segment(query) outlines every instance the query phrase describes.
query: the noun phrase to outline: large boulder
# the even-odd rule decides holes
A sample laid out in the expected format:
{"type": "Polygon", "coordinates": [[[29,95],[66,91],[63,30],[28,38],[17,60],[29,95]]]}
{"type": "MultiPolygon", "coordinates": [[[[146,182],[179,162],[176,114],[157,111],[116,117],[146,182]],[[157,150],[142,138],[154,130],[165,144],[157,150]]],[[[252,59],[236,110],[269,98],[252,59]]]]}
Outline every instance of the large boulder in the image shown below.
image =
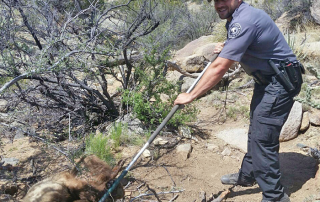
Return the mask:
{"type": "Polygon", "coordinates": [[[283,126],[280,134],[279,141],[281,142],[290,140],[296,138],[300,129],[302,118],[302,112],[303,114],[302,108],[302,104],[296,101],[295,101],[293,106],[290,112],[287,120],[283,126]]]}
{"type": "Polygon", "coordinates": [[[172,60],[171,61],[176,64],[180,66],[182,70],[192,73],[197,72],[201,72],[212,57],[213,55],[213,51],[216,44],[215,42],[214,44],[214,37],[215,36],[212,35],[208,36],[203,36],[189,43],[183,48],[176,52],[172,60]]]}
{"type": "Polygon", "coordinates": [[[312,5],[310,8],[311,14],[311,15],[317,24],[320,24],[320,0],[313,0],[312,5]]]}

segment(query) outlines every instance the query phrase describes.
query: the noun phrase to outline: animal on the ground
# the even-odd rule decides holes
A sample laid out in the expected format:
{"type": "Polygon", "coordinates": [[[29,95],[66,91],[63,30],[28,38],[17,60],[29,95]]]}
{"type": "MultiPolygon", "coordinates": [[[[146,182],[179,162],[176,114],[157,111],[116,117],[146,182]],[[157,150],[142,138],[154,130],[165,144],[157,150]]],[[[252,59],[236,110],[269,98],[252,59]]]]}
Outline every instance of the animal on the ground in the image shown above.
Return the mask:
{"type": "MultiPolygon", "coordinates": [[[[24,202],[92,202],[99,201],[107,190],[110,182],[116,178],[124,163],[124,161],[120,161],[113,169],[105,162],[94,155],[91,155],[82,157],[74,168],[69,171],[64,171],[37,183],[33,185],[26,195],[22,200],[24,202]]],[[[108,200],[112,201],[123,198],[124,192],[122,185],[120,183],[112,193],[108,200]]]]}

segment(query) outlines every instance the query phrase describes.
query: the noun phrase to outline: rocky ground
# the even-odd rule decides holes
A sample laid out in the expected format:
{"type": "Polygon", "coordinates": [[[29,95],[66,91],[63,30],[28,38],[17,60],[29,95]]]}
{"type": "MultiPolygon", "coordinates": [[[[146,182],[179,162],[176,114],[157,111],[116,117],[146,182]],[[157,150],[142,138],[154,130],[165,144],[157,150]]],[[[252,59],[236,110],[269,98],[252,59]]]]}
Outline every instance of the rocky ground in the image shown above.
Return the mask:
{"type": "MultiPolygon", "coordinates": [[[[217,196],[231,187],[220,184],[220,177],[225,174],[237,172],[240,167],[246,148],[246,134],[249,124],[246,110],[249,105],[252,92],[252,87],[241,90],[230,90],[225,103],[225,92],[216,92],[206,96],[194,103],[201,111],[194,123],[190,123],[193,132],[192,138],[168,133],[162,134],[161,138],[170,142],[163,145],[151,145],[149,149],[151,155],[139,159],[128,174],[124,182],[126,194],[124,201],[164,201],[189,202],[202,201],[205,192],[207,199],[217,196]],[[179,143],[170,145],[171,141],[179,143]],[[226,108],[223,107],[226,102],[226,108]]],[[[53,145],[19,134],[13,141],[5,138],[0,140],[0,201],[19,201],[35,182],[72,167],[71,160],[65,157],[66,151],[79,147],[83,142],[74,141],[70,142],[66,141],[53,145]]],[[[280,159],[283,185],[292,202],[320,202],[320,179],[319,162],[310,156],[308,148],[297,147],[297,143],[320,149],[320,126],[310,125],[306,132],[300,132],[296,138],[280,144],[280,159]]],[[[319,58],[319,27],[309,28],[309,30],[291,35],[301,47],[295,47],[301,53],[307,53],[315,58],[319,58]]],[[[261,202],[261,189],[256,185],[252,187],[234,187],[228,195],[225,201],[244,202],[261,202]]],[[[119,149],[118,155],[129,162],[139,150],[139,146],[128,146],[119,149]]],[[[201,50],[198,43],[189,49],[191,54],[198,54],[206,56],[206,52],[212,53],[212,45],[205,41],[205,45],[201,50]]],[[[285,13],[277,22],[280,27],[290,25],[285,13]]],[[[314,1],[313,10],[315,21],[319,23],[319,16],[316,12],[320,1],[314,1]]],[[[202,68],[204,57],[194,56],[200,61],[202,68]]],[[[308,110],[320,114],[320,112],[309,108],[308,110]]],[[[0,121],[7,118],[2,113],[0,121]]],[[[247,79],[239,78],[239,82],[247,79]]],[[[299,18],[304,15],[295,15],[299,18]]],[[[309,78],[308,83],[313,83],[309,78]]],[[[181,58],[187,58],[183,54],[181,58]]],[[[192,68],[196,67],[192,62],[192,68]]]]}
{"type": "MultiPolygon", "coordinates": [[[[246,117],[239,114],[232,117],[225,114],[223,109],[216,104],[222,101],[212,95],[201,98],[196,104],[201,111],[197,117],[197,121],[189,125],[193,130],[193,138],[179,137],[167,133],[160,137],[165,140],[179,140],[178,144],[174,146],[158,145],[151,145],[149,149],[152,156],[140,158],[127,176],[125,201],[158,201],[153,193],[157,193],[159,201],[169,201],[186,202],[201,201],[204,192],[209,199],[210,195],[216,196],[231,187],[220,184],[220,177],[225,174],[237,172],[240,167],[246,148],[245,143],[248,121],[246,117]],[[186,153],[178,150],[181,145],[191,146],[191,150],[186,153]]],[[[32,141],[31,137],[20,137],[11,142],[5,139],[1,140],[4,144],[1,150],[1,160],[9,158],[14,167],[2,165],[0,172],[1,194],[0,201],[9,201],[9,199],[20,199],[35,181],[39,180],[71,167],[70,161],[59,151],[59,147],[54,148],[39,142],[32,141]]],[[[308,150],[297,147],[298,143],[313,147],[319,146],[320,140],[320,127],[310,126],[306,133],[300,133],[298,137],[292,140],[281,143],[281,151],[280,155],[282,176],[282,182],[292,202],[320,201],[320,178],[318,162],[308,154],[308,150]]],[[[261,193],[260,188],[256,185],[248,188],[240,187],[233,188],[225,201],[261,201],[261,193]]],[[[244,105],[249,105],[252,89],[228,92],[227,111],[233,106],[244,105]]],[[[128,157],[127,164],[141,147],[131,146],[121,148],[121,155],[123,159],[128,157]]],[[[64,142],[58,146],[65,148],[71,148],[81,144],[76,142],[64,142]]],[[[226,93],[221,93],[223,98],[226,93]]]]}

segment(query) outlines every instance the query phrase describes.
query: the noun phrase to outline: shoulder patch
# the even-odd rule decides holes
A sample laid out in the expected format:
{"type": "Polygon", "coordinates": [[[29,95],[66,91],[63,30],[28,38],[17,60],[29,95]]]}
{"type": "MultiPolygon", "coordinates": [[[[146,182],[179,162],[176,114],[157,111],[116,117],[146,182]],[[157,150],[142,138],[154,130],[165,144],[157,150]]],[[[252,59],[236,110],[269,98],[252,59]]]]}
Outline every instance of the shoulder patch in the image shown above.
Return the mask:
{"type": "Polygon", "coordinates": [[[231,25],[228,31],[228,38],[235,38],[240,34],[242,29],[240,24],[239,23],[235,23],[231,25]]]}

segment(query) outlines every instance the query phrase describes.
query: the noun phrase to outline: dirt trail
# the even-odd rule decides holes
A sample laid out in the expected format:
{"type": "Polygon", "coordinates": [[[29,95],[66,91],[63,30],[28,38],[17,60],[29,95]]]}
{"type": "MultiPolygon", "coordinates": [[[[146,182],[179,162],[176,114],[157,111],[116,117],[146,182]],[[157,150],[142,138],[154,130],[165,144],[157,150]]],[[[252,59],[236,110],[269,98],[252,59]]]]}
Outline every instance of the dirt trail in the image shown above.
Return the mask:
{"type": "MultiPolygon", "coordinates": [[[[157,192],[165,190],[185,190],[181,193],[162,195],[162,201],[168,201],[178,194],[177,202],[188,202],[201,201],[200,192],[206,192],[207,198],[212,194],[216,197],[223,191],[231,187],[220,183],[220,177],[225,174],[237,172],[239,170],[244,153],[243,151],[233,147],[215,136],[217,132],[228,129],[240,128],[247,127],[248,121],[244,119],[235,121],[229,120],[222,125],[215,123],[216,109],[202,101],[198,106],[203,109],[199,116],[201,124],[199,124],[202,129],[206,130],[207,135],[202,139],[198,137],[198,142],[191,140],[186,140],[181,143],[190,142],[193,148],[189,158],[185,160],[174,150],[161,156],[157,161],[142,161],[132,172],[135,178],[140,179],[144,181],[157,192]],[[232,152],[226,156],[223,151],[227,148],[232,152]],[[209,149],[207,144],[213,144],[217,146],[213,149],[209,149]]],[[[281,143],[280,154],[282,178],[282,182],[285,187],[285,191],[289,195],[292,202],[320,201],[320,175],[316,180],[315,176],[319,166],[315,159],[306,155],[306,152],[297,147],[297,143],[302,143],[310,146],[313,144],[320,143],[320,135],[314,135],[319,133],[319,128],[311,127],[307,133],[299,135],[296,139],[286,142],[281,143]]],[[[246,188],[238,186],[228,195],[227,201],[250,202],[261,202],[262,194],[257,184],[256,186],[246,188]]]]}

